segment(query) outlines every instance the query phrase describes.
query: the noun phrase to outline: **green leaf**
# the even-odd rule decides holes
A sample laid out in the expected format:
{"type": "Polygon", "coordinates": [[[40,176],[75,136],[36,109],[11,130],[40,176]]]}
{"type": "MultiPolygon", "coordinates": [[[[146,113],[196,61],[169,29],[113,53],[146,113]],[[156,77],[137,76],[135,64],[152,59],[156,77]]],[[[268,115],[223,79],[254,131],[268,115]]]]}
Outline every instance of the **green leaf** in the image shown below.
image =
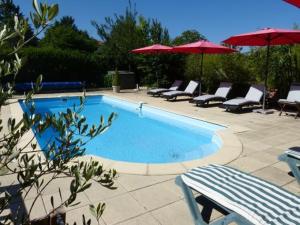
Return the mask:
{"type": "Polygon", "coordinates": [[[48,20],[52,20],[53,18],[57,16],[59,9],[58,4],[56,4],[52,5],[49,9],[48,14],[48,20]]]}
{"type": "Polygon", "coordinates": [[[73,207],[80,204],[82,202],[77,202],[72,204],[68,205],[71,207],[73,207]]]}
{"type": "Polygon", "coordinates": [[[90,213],[96,218],[97,217],[96,210],[95,206],[91,204],[89,206],[90,213]]]}
{"type": "Polygon", "coordinates": [[[41,16],[41,13],[39,5],[37,0],[33,0],[33,7],[36,12],[41,16]]]}
{"type": "Polygon", "coordinates": [[[37,14],[31,13],[30,12],[30,17],[33,24],[36,30],[37,29],[40,27],[40,19],[37,14]]]}

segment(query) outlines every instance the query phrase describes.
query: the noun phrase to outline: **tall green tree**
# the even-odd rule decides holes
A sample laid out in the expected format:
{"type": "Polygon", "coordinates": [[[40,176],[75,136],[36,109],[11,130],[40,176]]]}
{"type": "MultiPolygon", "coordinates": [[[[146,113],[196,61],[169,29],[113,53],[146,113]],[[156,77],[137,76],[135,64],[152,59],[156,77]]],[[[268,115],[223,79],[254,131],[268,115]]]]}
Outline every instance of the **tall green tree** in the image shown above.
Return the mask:
{"type": "Polygon", "coordinates": [[[75,50],[86,53],[91,53],[97,50],[98,46],[98,42],[94,39],[90,37],[86,31],[81,30],[76,26],[74,18],[69,16],[63,16],[60,20],[55,22],[53,26],[46,30],[44,38],[40,42],[40,46],[45,47],[45,46],[63,49],[68,49],[75,50]]]}
{"type": "MultiPolygon", "coordinates": [[[[25,18],[20,9],[20,7],[14,4],[13,0],[0,0],[0,28],[4,28],[3,27],[5,24],[9,29],[13,30],[14,28],[14,20],[15,16],[21,20],[27,19],[25,18]]],[[[25,29],[26,29],[25,36],[24,38],[27,40],[32,37],[34,36],[33,31],[29,24],[27,22],[25,29]]],[[[16,45],[17,38],[12,38],[8,44],[7,42],[7,46],[11,47],[16,45]]],[[[36,46],[38,41],[38,40],[35,36],[27,45],[31,45],[36,46]]]]}
{"type": "MultiPolygon", "coordinates": [[[[268,87],[278,89],[280,96],[286,96],[287,93],[291,84],[300,80],[300,70],[299,65],[300,49],[298,44],[294,46],[272,46],[270,50],[270,58],[268,80],[268,87]]],[[[250,64],[251,69],[256,77],[258,81],[263,82],[264,78],[266,58],[266,48],[252,48],[249,55],[248,60],[250,64]]]]}
{"type": "Polygon", "coordinates": [[[170,39],[168,30],[162,26],[161,21],[160,23],[157,19],[153,19],[150,24],[148,21],[149,25],[150,40],[149,40],[152,44],[156,44],[158,43],[168,45],[170,44],[170,39]]]}
{"type": "Polygon", "coordinates": [[[179,45],[186,44],[198,41],[199,40],[206,40],[206,37],[198,32],[197,30],[187,30],[183,32],[179,35],[180,36],[175,37],[173,41],[172,40],[173,45],[179,45]]]}
{"type": "MultiPolygon", "coordinates": [[[[189,80],[193,79],[198,80],[200,75],[200,59],[199,55],[179,54],[175,54],[177,55],[172,56],[171,64],[173,65],[175,71],[171,72],[178,75],[175,76],[180,78],[180,74],[182,79],[189,80]]],[[[191,43],[194,42],[201,40],[206,40],[206,37],[196,30],[186,30],[181,33],[181,34],[174,38],[172,42],[174,46],[191,43]]]]}
{"type": "Polygon", "coordinates": [[[143,46],[147,44],[147,38],[149,25],[147,21],[140,17],[138,17],[137,11],[131,5],[126,8],[124,15],[115,15],[115,18],[109,17],[105,17],[105,24],[100,24],[95,21],[92,21],[92,25],[95,27],[100,38],[104,42],[100,49],[100,54],[104,55],[108,63],[115,67],[125,69],[129,69],[133,66],[134,62],[133,56],[129,53],[132,49],[143,46]],[[139,21],[142,21],[141,26],[139,26],[139,21]]]}
{"type": "Polygon", "coordinates": [[[92,21],[92,25],[96,28],[98,34],[103,43],[99,51],[105,57],[109,64],[122,69],[135,70],[137,62],[141,59],[130,53],[131,50],[137,48],[159,43],[166,44],[170,44],[170,39],[168,31],[158,20],[154,20],[147,19],[137,13],[135,6],[129,5],[126,9],[124,15],[116,15],[113,17],[105,17],[105,23],[100,24],[95,21],[92,21]]]}

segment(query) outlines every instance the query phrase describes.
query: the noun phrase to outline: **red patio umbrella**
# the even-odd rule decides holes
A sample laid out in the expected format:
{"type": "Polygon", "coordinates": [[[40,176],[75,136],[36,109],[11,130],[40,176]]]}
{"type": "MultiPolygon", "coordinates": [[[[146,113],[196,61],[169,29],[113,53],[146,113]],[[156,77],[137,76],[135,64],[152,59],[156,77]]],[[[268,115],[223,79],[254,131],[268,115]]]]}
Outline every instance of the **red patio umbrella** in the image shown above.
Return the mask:
{"type": "Polygon", "coordinates": [[[171,47],[159,44],[155,44],[153,45],[141,48],[135,49],[131,51],[132,53],[149,54],[154,54],[170,52],[172,49],[171,47]]]}
{"type": "MultiPolygon", "coordinates": [[[[171,47],[159,44],[156,44],[149,46],[132,50],[131,52],[133,53],[140,54],[156,54],[165,53],[169,53],[172,49],[171,47]]],[[[157,70],[156,69],[157,85],[157,87],[159,82],[158,74],[157,70]]]]}
{"type": "Polygon", "coordinates": [[[233,36],[227,39],[223,42],[227,44],[239,46],[267,46],[266,64],[265,71],[265,87],[263,99],[263,113],[266,113],[265,109],[265,105],[267,86],[268,70],[270,51],[270,46],[275,45],[284,45],[300,43],[300,30],[290,30],[282,29],[266,28],[257,31],[233,36]]]}
{"type": "Polygon", "coordinates": [[[284,1],[293,5],[299,8],[300,8],[300,0],[284,0],[284,1]]]}
{"type": "Polygon", "coordinates": [[[204,54],[222,54],[235,52],[235,50],[224,46],[215,44],[206,40],[201,40],[196,42],[195,42],[178,46],[173,47],[173,48],[172,52],[179,53],[186,53],[201,54],[201,66],[199,82],[199,95],[201,95],[201,80],[203,73],[203,62],[204,54]]]}

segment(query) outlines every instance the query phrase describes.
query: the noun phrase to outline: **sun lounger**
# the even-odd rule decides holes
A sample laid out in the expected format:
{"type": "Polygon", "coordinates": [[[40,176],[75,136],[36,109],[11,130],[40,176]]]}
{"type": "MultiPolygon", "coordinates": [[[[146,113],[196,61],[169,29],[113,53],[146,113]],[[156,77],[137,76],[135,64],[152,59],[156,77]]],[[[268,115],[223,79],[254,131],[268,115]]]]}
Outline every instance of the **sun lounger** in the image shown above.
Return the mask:
{"type": "Polygon", "coordinates": [[[300,197],[287,191],[282,188],[258,178],[229,167],[217,165],[211,165],[209,166],[196,168],[176,178],[176,182],[182,189],[192,215],[195,225],[207,225],[199,210],[192,191],[193,190],[202,194],[230,213],[222,218],[208,224],[214,225],[229,224],[236,222],[233,224],[253,224],[257,225],[276,224],[280,225],[293,224],[299,224],[300,218],[300,197]]]}
{"type": "Polygon", "coordinates": [[[300,117],[300,85],[299,83],[297,84],[292,84],[290,88],[290,90],[288,94],[287,99],[279,99],[278,102],[281,108],[279,115],[281,115],[283,111],[284,111],[286,106],[292,106],[296,107],[297,111],[297,113],[295,116],[296,119],[299,115],[300,117]]]}
{"type": "Polygon", "coordinates": [[[162,97],[166,98],[168,100],[173,99],[177,100],[175,99],[179,96],[188,96],[192,97],[194,94],[199,84],[198,82],[194,81],[190,81],[188,85],[184,91],[174,91],[166,92],[162,94],[162,97]]]}
{"type": "Polygon", "coordinates": [[[262,85],[252,85],[249,90],[247,94],[244,98],[241,97],[232,99],[227,101],[223,103],[223,105],[226,109],[226,111],[232,110],[236,110],[240,109],[244,106],[248,106],[253,105],[260,104],[260,101],[263,95],[264,90],[264,86],[262,85]]]}
{"type": "Polygon", "coordinates": [[[222,101],[222,102],[226,100],[227,96],[230,91],[232,87],[232,83],[222,82],[217,90],[214,95],[205,95],[199,96],[193,99],[197,106],[202,106],[209,103],[209,101],[222,101]]]}
{"type": "Polygon", "coordinates": [[[282,161],[286,162],[289,166],[294,176],[299,184],[300,184],[300,167],[299,169],[300,163],[300,147],[292,147],[287,150],[281,155],[278,157],[280,161],[282,161]]]}
{"type": "Polygon", "coordinates": [[[180,80],[175,80],[171,87],[169,89],[165,88],[159,88],[153,89],[148,91],[147,94],[154,96],[158,96],[165,92],[174,91],[178,90],[182,83],[182,81],[180,80]]]}

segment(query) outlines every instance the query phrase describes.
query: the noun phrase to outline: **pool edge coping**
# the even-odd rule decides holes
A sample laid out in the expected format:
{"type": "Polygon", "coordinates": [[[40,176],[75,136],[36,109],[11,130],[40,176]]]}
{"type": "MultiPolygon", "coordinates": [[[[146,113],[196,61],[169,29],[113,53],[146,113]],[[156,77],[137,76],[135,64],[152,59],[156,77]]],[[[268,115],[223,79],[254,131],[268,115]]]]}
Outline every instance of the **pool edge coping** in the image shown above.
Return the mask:
{"type": "MultiPolygon", "coordinates": [[[[147,163],[137,163],[118,161],[108,159],[97,156],[92,155],[88,155],[82,156],[77,159],[80,161],[90,161],[91,158],[98,161],[102,163],[105,168],[112,168],[116,169],[118,173],[122,174],[145,175],[175,175],[184,173],[193,168],[201,166],[205,166],[213,163],[218,164],[225,165],[238,158],[241,154],[243,150],[243,145],[237,137],[229,127],[221,124],[221,126],[227,127],[223,129],[216,131],[216,135],[221,139],[222,145],[220,149],[216,152],[202,159],[198,159],[181,162],[171,163],[161,163],[157,164],[147,163]],[[230,151],[230,154],[227,152],[230,151]]],[[[9,105],[11,114],[17,119],[21,119],[23,112],[21,106],[18,101],[10,101],[9,105]]],[[[219,123],[216,123],[194,117],[176,112],[169,111],[163,108],[164,111],[210,123],[220,125],[219,123]]],[[[103,95],[126,101],[137,104],[139,104],[131,100],[126,99],[103,93],[103,95]]],[[[31,128],[29,132],[30,136],[35,136],[31,128]]],[[[94,93],[86,96],[99,95],[101,93],[94,93]]],[[[159,107],[153,106],[149,104],[152,108],[160,109],[159,107]]],[[[47,98],[56,98],[60,96],[51,96],[47,98]]],[[[75,93],[71,96],[81,96],[75,93]]],[[[38,143],[35,137],[34,140],[38,143]]],[[[40,96],[39,98],[46,98],[40,96]]],[[[19,100],[23,98],[18,98],[19,100]]]]}

